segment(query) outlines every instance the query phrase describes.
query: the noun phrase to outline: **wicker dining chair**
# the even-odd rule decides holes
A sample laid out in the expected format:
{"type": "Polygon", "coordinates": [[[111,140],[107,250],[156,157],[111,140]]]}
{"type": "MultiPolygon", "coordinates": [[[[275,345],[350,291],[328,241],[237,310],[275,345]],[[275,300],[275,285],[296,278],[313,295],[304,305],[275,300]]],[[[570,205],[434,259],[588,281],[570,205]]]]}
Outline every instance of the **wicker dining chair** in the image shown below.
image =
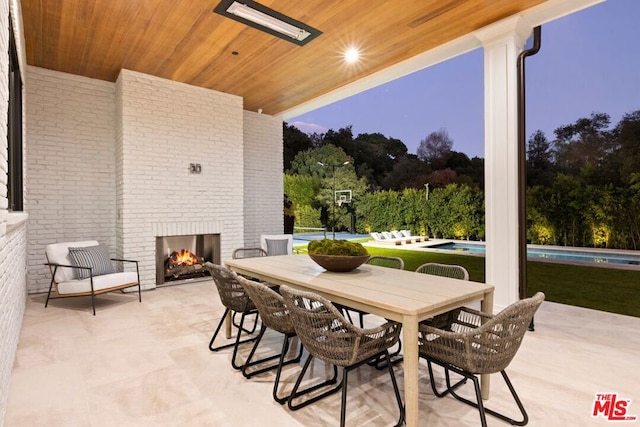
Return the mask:
{"type": "Polygon", "coordinates": [[[208,262],[203,265],[209,272],[212,277],[218,291],[221,302],[225,306],[225,310],[209,343],[209,349],[215,352],[225,348],[234,347],[231,363],[234,369],[239,370],[244,366],[236,361],[239,345],[256,340],[257,336],[246,339],[242,342],[241,338],[242,332],[249,334],[253,334],[256,329],[258,321],[258,310],[238,280],[238,276],[232,271],[222,266],[208,262]],[[233,321],[233,325],[237,327],[238,331],[234,342],[215,347],[214,342],[229,312],[231,312],[234,320],[236,312],[241,315],[239,324],[233,321]],[[253,326],[250,330],[244,328],[245,317],[255,315],[253,326]]]}
{"type": "Polygon", "coordinates": [[[267,256],[267,252],[263,249],[259,247],[242,247],[234,250],[232,254],[232,259],[238,259],[258,257],[267,256]]]}
{"type": "Polygon", "coordinates": [[[528,423],[528,416],[505,370],[515,355],[535,313],[546,296],[541,292],[537,292],[533,297],[517,301],[494,316],[466,307],[462,307],[435,317],[430,322],[419,324],[419,355],[427,361],[431,387],[436,397],[443,397],[449,394],[462,402],[478,409],[482,426],[487,427],[485,412],[511,424],[523,426],[528,423]],[[498,373],[500,372],[523,418],[519,422],[493,410],[484,407],[477,375],[498,373]],[[476,402],[466,399],[454,391],[468,380],[472,380],[475,388],[476,402]],[[432,362],[445,369],[446,390],[442,391],[437,390],[433,373],[432,362]],[[464,377],[452,386],[450,375],[450,370],[464,377]]]}
{"type": "MultiPolygon", "coordinates": [[[[372,256],[367,260],[366,264],[374,265],[391,268],[400,269],[404,269],[404,262],[402,258],[389,256],[372,256]]],[[[348,319],[353,323],[351,316],[349,312],[350,311],[358,312],[360,327],[364,329],[364,315],[370,314],[360,310],[345,307],[341,307],[346,314],[348,319]]]]}
{"type": "MultiPolygon", "coordinates": [[[[367,262],[367,264],[403,270],[404,268],[404,261],[402,258],[390,256],[371,256],[367,262]]],[[[397,363],[403,360],[403,358],[400,354],[402,347],[401,339],[398,339],[397,348],[389,353],[390,359],[383,358],[382,356],[369,364],[373,366],[380,370],[385,368],[388,361],[389,360],[393,363],[397,363]]],[[[360,310],[350,308],[349,310],[352,310],[357,312],[359,316],[360,327],[364,328],[364,315],[370,314],[360,310]]],[[[348,319],[352,321],[348,311],[346,311],[348,319]]]]}
{"type": "MultiPolygon", "coordinates": [[[[383,355],[388,357],[388,349],[397,343],[402,326],[398,322],[388,321],[379,327],[368,329],[359,328],[348,321],[330,301],[314,293],[296,290],[283,285],[280,290],[293,322],[297,334],[309,355],[291,393],[287,406],[292,410],[296,410],[336,392],[342,390],[340,426],[345,426],[348,376],[350,371],[383,355]],[[337,386],[298,404],[294,402],[300,395],[298,389],[311,362],[315,358],[334,365],[334,373],[337,366],[343,367],[343,374],[341,382],[337,386]]],[[[392,366],[388,364],[388,368],[400,412],[398,427],[404,423],[404,408],[392,366]]]]}
{"type": "Polygon", "coordinates": [[[459,265],[452,265],[436,263],[425,263],[418,267],[415,271],[419,273],[428,274],[459,279],[464,280],[469,280],[469,274],[467,270],[463,267],[459,265]]]}
{"type": "Polygon", "coordinates": [[[300,342],[300,350],[296,357],[285,362],[285,357],[289,350],[290,341],[296,334],[289,312],[284,303],[283,297],[267,285],[238,276],[238,280],[258,309],[262,322],[261,328],[256,341],[246,361],[242,371],[243,375],[248,378],[277,368],[276,376],[273,389],[273,397],[276,402],[283,404],[288,400],[289,395],[282,397],[278,395],[279,383],[283,366],[292,363],[296,363],[300,361],[302,355],[303,347],[300,342]],[[281,353],[255,361],[252,360],[267,328],[282,333],[284,337],[281,353]],[[250,368],[263,364],[276,358],[280,359],[278,363],[250,371],[250,368]]]}

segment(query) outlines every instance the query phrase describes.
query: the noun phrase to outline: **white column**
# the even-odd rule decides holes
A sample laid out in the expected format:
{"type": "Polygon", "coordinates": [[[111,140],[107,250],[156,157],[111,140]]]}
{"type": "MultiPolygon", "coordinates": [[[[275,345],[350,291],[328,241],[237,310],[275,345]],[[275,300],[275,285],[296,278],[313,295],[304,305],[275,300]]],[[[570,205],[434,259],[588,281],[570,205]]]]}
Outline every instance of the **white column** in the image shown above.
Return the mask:
{"type": "Polygon", "coordinates": [[[481,42],[484,48],[485,144],[485,182],[486,258],[485,262],[486,282],[495,286],[494,311],[497,312],[518,299],[518,191],[517,124],[517,58],[533,28],[525,24],[520,17],[512,17],[479,31],[475,35],[481,42]]]}

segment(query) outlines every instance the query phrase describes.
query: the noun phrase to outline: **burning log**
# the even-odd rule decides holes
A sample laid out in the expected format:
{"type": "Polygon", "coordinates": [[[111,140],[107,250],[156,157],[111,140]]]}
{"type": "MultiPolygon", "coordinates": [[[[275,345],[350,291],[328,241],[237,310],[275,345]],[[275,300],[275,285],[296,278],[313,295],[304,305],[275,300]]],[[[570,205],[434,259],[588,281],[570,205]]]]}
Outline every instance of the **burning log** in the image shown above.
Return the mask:
{"type": "Polygon", "coordinates": [[[205,261],[203,257],[199,257],[188,250],[185,249],[172,252],[170,256],[165,259],[164,268],[165,279],[170,278],[177,279],[183,276],[199,276],[205,274],[204,265],[205,261]]]}

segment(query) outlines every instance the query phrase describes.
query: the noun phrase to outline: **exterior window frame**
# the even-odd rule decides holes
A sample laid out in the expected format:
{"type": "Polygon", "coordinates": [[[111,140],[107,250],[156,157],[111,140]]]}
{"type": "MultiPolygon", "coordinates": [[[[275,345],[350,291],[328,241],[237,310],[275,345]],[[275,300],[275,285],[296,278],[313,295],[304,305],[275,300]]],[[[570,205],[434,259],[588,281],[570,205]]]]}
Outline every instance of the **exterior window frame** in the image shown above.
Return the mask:
{"type": "Polygon", "coordinates": [[[8,205],[9,211],[18,212],[23,211],[23,156],[22,113],[22,80],[20,72],[19,60],[12,22],[10,14],[9,19],[9,49],[8,53],[9,59],[9,98],[7,128],[8,170],[7,185],[8,205]]]}

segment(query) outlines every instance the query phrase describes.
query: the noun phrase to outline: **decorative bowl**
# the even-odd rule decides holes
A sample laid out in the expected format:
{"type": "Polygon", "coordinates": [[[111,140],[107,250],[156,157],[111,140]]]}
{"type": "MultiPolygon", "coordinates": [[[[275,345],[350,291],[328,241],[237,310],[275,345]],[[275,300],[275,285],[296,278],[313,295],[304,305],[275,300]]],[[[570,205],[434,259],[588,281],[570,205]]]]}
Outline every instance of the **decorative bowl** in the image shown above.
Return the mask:
{"type": "Polygon", "coordinates": [[[310,258],[319,265],[329,271],[336,272],[348,272],[355,269],[367,261],[371,257],[368,255],[358,255],[354,256],[344,255],[331,255],[309,254],[310,258]]]}

